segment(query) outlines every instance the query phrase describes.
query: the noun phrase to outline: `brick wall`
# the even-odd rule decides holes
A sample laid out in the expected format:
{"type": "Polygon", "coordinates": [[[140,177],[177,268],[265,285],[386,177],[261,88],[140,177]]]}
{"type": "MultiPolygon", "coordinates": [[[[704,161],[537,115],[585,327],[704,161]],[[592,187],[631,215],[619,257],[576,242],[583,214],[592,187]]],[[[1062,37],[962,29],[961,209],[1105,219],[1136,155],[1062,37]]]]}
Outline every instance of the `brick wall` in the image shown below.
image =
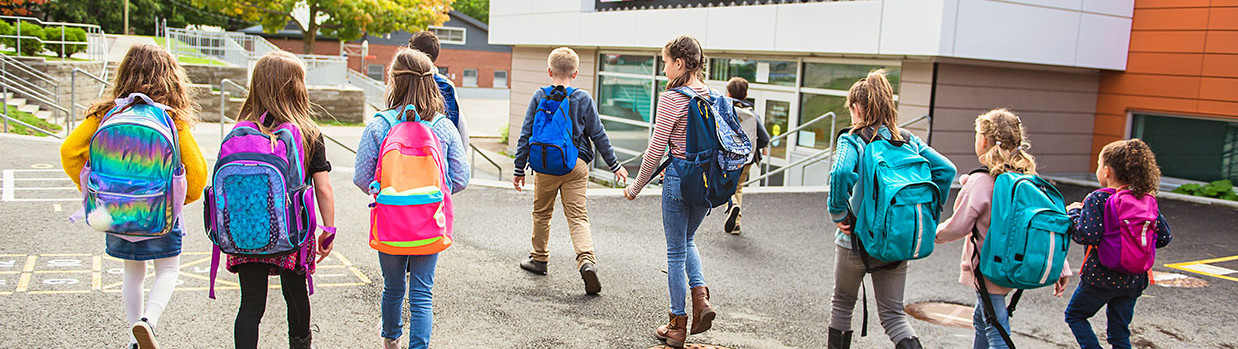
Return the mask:
{"type": "MultiPolygon", "coordinates": [[[[304,54],[304,45],[301,39],[271,38],[267,38],[268,41],[286,51],[296,54],[304,54]]],[[[324,40],[319,38],[314,45],[312,54],[323,55],[340,55],[340,42],[333,40],[324,40]]]]}
{"type": "MultiPolygon", "coordinates": [[[[451,77],[456,86],[463,86],[463,69],[478,69],[477,87],[490,88],[508,88],[511,83],[511,53],[505,52],[474,51],[469,50],[441,49],[436,66],[447,69],[447,75],[451,77]],[[508,81],[506,86],[494,86],[494,74],[496,70],[508,71],[508,81]]],[[[397,50],[403,46],[383,45],[371,45],[368,53],[376,58],[364,60],[365,65],[382,64],[384,71],[397,50]]],[[[361,61],[360,57],[349,57],[349,67],[363,73],[367,72],[361,61]]]]}

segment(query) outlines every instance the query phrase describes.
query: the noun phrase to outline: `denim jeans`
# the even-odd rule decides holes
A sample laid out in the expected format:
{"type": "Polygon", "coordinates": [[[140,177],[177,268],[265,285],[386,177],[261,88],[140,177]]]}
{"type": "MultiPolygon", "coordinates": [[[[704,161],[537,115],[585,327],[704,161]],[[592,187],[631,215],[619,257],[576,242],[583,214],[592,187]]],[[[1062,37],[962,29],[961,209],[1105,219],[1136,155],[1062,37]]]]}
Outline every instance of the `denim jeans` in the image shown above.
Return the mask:
{"type": "MultiPolygon", "coordinates": [[[[999,333],[997,328],[989,324],[986,320],[983,309],[983,294],[977,291],[977,299],[973,316],[973,324],[975,331],[973,348],[976,349],[1003,349],[1008,348],[1004,340],[999,333]]],[[[1006,308],[1005,294],[989,294],[988,296],[993,306],[995,315],[998,321],[1006,331],[1009,336],[1010,333],[1009,315],[1006,308]]]]}
{"type": "Polygon", "coordinates": [[[1129,324],[1132,320],[1133,312],[1136,301],[1141,295],[1143,290],[1139,289],[1107,289],[1090,286],[1085,283],[1080,283],[1065,310],[1065,319],[1081,348],[1086,349],[1101,348],[1097,337],[1093,331],[1088,319],[1097,313],[1102,306],[1106,307],[1108,327],[1107,331],[1108,343],[1114,348],[1131,348],[1129,324]]]}
{"type": "Polygon", "coordinates": [[[694,241],[695,234],[709,210],[708,207],[695,206],[687,202],[682,195],[677,167],[682,166],[683,160],[673,158],[671,166],[668,166],[664,176],[662,192],[662,216],[667,245],[668,285],[671,303],[671,313],[681,317],[686,315],[685,306],[688,289],[705,285],[699,254],[694,241]]]}
{"type": "Polygon", "coordinates": [[[397,339],[402,335],[403,326],[402,317],[404,293],[407,288],[410,313],[409,340],[409,348],[428,348],[433,323],[432,302],[432,286],[438,255],[391,255],[379,252],[379,261],[384,280],[384,286],[381,305],[382,321],[382,336],[386,338],[397,339]]]}

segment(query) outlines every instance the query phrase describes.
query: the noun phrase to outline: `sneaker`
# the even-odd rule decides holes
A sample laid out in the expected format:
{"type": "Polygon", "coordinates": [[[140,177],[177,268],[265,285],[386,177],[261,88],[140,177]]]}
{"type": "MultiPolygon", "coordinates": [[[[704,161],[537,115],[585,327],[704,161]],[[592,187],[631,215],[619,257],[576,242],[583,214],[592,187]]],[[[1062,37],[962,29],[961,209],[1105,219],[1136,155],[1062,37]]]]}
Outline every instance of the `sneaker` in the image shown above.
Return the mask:
{"type": "Polygon", "coordinates": [[[582,265],[579,271],[584,282],[585,286],[585,290],[587,294],[594,295],[598,294],[601,290],[601,286],[600,281],[597,275],[596,268],[593,262],[585,261],[582,265]]]}
{"type": "Polygon", "coordinates": [[[741,228],[740,224],[736,224],[733,230],[729,232],[733,235],[740,235],[741,233],[741,228]]]}
{"type": "Polygon", "coordinates": [[[528,259],[520,263],[520,267],[525,270],[535,274],[543,275],[547,275],[547,266],[548,262],[544,261],[540,261],[534,260],[531,256],[528,259]]]}
{"type": "Polygon", "coordinates": [[[155,338],[153,333],[153,329],[146,318],[143,318],[131,326],[131,331],[137,342],[137,348],[142,349],[158,349],[158,343],[155,338]]]}
{"type": "Polygon", "coordinates": [[[725,220],[724,230],[729,233],[736,234],[738,227],[738,220],[740,212],[740,206],[734,206],[728,210],[727,217],[726,222],[725,220]]]}
{"type": "Polygon", "coordinates": [[[399,340],[395,339],[388,338],[382,337],[382,349],[400,349],[399,340]]]}

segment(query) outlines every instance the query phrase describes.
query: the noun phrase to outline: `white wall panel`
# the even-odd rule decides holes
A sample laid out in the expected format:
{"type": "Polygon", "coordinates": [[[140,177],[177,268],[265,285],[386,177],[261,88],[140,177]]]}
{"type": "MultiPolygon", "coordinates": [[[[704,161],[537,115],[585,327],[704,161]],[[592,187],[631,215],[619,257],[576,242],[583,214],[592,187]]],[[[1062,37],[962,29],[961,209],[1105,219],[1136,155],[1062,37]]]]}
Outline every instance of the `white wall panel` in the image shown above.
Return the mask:
{"type": "Polygon", "coordinates": [[[840,53],[876,53],[879,46],[881,23],[881,2],[872,1],[844,2],[829,3],[826,7],[816,3],[785,5],[778,6],[775,47],[778,51],[794,51],[840,53]]]}
{"type": "Polygon", "coordinates": [[[1084,0],[1082,10],[1088,12],[1129,18],[1133,16],[1134,0],[1084,0]]]}
{"type": "Polygon", "coordinates": [[[961,0],[959,6],[954,53],[955,57],[1073,66],[1075,61],[1080,17],[1079,12],[980,0],[961,0]]]}
{"type": "Polygon", "coordinates": [[[704,45],[710,49],[731,50],[744,50],[771,51],[775,49],[777,13],[777,8],[772,6],[752,6],[748,7],[722,7],[709,9],[707,17],[708,36],[704,45]]]}
{"type": "Polygon", "coordinates": [[[1096,67],[1125,71],[1132,23],[1132,19],[1087,13],[1083,13],[1079,32],[1078,53],[1076,65],[1096,67]]]}
{"type": "Polygon", "coordinates": [[[952,44],[943,43],[943,40],[953,41],[953,21],[945,22],[947,9],[952,19],[955,9],[954,1],[884,1],[881,17],[880,54],[927,55],[931,56],[943,54],[943,45],[952,49],[952,44]]]}
{"type": "Polygon", "coordinates": [[[986,1],[1020,3],[1028,5],[1039,6],[1076,11],[1081,9],[1083,0],[996,0],[998,1],[990,0],[986,1]]]}

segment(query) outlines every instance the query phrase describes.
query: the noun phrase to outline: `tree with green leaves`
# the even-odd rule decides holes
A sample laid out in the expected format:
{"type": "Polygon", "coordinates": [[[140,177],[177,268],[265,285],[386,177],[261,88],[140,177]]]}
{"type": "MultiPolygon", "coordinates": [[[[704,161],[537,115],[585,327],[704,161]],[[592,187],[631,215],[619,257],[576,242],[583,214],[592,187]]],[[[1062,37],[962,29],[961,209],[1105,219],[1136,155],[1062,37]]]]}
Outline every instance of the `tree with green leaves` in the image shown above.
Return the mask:
{"type": "Polygon", "coordinates": [[[290,20],[301,24],[304,52],[310,53],[319,34],[347,41],[358,39],[365,33],[388,33],[398,30],[414,32],[431,25],[440,25],[448,19],[447,13],[453,0],[367,0],[359,1],[337,0],[192,0],[195,4],[214,10],[226,15],[260,23],[266,33],[274,33],[284,28],[290,20]]]}
{"type": "MultiPolygon", "coordinates": [[[[202,25],[217,26],[232,30],[250,26],[254,23],[231,18],[189,3],[188,0],[128,0],[130,4],[130,27],[136,33],[142,35],[155,35],[157,21],[167,20],[168,27],[184,27],[190,25],[202,25]]],[[[100,25],[105,32],[114,34],[123,32],[124,0],[50,0],[40,6],[47,20],[54,21],[100,25]]]]}
{"type": "Polygon", "coordinates": [[[455,10],[465,14],[484,23],[489,23],[489,0],[457,0],[450,6],[455,10]]]}

